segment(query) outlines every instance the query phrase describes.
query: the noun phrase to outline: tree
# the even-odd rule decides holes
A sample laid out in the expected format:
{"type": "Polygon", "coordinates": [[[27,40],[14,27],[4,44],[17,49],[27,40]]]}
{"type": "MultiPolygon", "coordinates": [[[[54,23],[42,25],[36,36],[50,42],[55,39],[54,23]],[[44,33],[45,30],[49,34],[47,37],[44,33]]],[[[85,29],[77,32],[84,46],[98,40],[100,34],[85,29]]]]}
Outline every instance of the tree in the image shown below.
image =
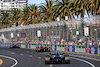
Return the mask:
{"type": "Polygon", "coordinates": [[[29,13],[31,18],[30,19],[31,24],[38,23],[41,19],[40,14],[38,10],[38,8],[35,4],[31,4],[30,6],[29,4],[29,10],[30,12],[29,13]]]}
{"type": "Polygon", "coordinates": [[[77,15],[77,18],[80,14],[82,18],[83,16],[84,18],[85,12],[86,10],[88,15],[89,15],[89,7],[90,5],[89,0],[74,0],[74,3],[75,15],[77,15]]]}
{"type": "Polygon", "coordinates": [[[22,13],[23,11],[22,15],[23,19],[22,17],[23,23],[25,25],[29,24],[30,20],[29,15],[29,8],[30,7],[26,6],[24,7],[22,13]]]}
{"type": "Polygon", "coordinates": [[[19,9],[14,8],[12,12],[13,14],[11,16],[11,20],[12,22],[10,25],[14,24],[13,23],[18,24],[19,21],[21,17],[21,10],[19,9]]]}
{"type": "Polygon", "coordinates": [[[7,27],[8,24],[9,26],[9,13],[7,13],[7,10],[6,12],[2,12],[2,16],[3,15],[1,19],[1,24],[3,27],[7,27]]]}
{"type": "Polygon", "coordinates": [[[100,14],[100,0],[94,0],[92,1],[93,9],[93,13],[97,15],[98,14],[100,14]]]}
{"type": "Polygon", "coordinates": [[[41,3],[41,6],[39,6],[40,10],[41,13],[43,17],[42,22],[44,22],[48,21],[49,22],[53,20],[54,18],[52,8],[53,10],[53,6],[55,2],[52,0],[45,0],[46,3],[41,3]]]}
{"type": "Polygon", "coordinates": [[[74,14],[74,12],[75,12],[73,8],[73,3],[75,2],[68,0],[56,0],[57,4],[56,4],[53,12],[54,12],[55,17],[60,17],[64,19],[66,15],[67,16],[68,16],[72,18],[72,14],[74,14]]]}

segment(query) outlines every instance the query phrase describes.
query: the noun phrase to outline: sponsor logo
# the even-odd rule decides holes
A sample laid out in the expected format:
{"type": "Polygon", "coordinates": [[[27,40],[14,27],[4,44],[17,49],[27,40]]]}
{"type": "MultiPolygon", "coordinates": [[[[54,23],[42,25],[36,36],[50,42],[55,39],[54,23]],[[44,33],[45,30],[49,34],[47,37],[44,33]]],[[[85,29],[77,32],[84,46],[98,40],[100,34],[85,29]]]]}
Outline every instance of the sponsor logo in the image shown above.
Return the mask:
{"type": "Polygon", "coordinates": [[[73,47],[71,46],[69,46],[69,52],[72,52],[73,51],[73,47]]]}
{"type": "Polygon", "coordinates": [[[41,45],[37,45],[40,47],[41,47],[41,45]]]}
{"type": "Polygon", "coordinates": [[[96,48],[91,47],[91,54],[94,54],[96,50],[94,49],[96,48]]]}
{"type": "Polygon", "coordinates": [[[60,51],[65,51],[65,47],[61,47],[57,46],[57,50],[60,51]]]}
{"type": "Polygon", "coordinates": [[[98,48],[98,54],[100,54],[100,48],[98,48]]]}
{"type": "Polygon", "coordinates": [[[52,50],[55,50],[55,45],[52,45],[52,50]]]}
{"type": "Polygon", "coordinates": [[[86,49],[81,47],[82,48],[76,47],[75,48],[75,52],[79,52],[86,53],[86,49]]]}

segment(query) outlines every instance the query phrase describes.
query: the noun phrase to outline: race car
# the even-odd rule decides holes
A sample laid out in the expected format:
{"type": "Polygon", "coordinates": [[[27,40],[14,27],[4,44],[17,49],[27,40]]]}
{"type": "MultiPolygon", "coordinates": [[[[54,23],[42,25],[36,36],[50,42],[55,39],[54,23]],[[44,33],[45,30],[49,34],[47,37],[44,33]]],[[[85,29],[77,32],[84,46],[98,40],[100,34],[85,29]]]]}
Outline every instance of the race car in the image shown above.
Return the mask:
{"type": "Polygon", "coordinates": [[[40,46],[42,47],[36,47],[35,51],[38,52],[45,52],[50,51],[50,47],[46,47],[40,46]]]}
{"type": "Polygon", "coordinates": [[[70,56],[68,54],[56,52],[54,53],[55,52],[51,52],[49,55],[45,56],[45,64],[55,63],[59,63],[70,64],[70,56]]]}
{"type": "Polygon", "coordinates": [[[19,48],[21,47],[17,44],[15,45],[10,45],[10,48],[19,48]]]}

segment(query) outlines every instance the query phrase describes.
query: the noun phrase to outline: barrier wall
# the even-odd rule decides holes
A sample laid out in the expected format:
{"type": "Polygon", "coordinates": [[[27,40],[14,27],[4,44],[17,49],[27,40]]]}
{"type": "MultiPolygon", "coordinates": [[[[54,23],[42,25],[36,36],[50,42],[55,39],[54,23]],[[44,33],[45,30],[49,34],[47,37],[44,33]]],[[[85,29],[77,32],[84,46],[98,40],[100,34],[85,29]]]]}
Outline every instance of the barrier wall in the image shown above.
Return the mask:
{"type": "Polygon", "coordinates": [[[56,50],[59,51],[65,51],[66,50],[65,46],[66,48],[66,45],[57,45],[56,49],[57,48],[56,50]]]}
{"type": "Polygon", "coordinates": [[[38,44],[31,44],[31,49],[36,49],[36,45],[38,44]]]}
{"type": "Polygon", "coordinates": [[[84,46],[75,46],[75,52],[86,53],[86,47],[84,46]]]}
{"type": "Polygon", "coordinates": [[[100,47],[97,47],[97,54],[100,54],[100,47]]]}
{"type": "Polygon", "coordinates": [[[9,48],[11,44],[12,43],[0,43],[0,47],[3,48],[9,48]]]}
{"type": "MultiPolygon", "coordinates": [[[[50,44],[52,45],[46,44],[37,44],[23,43],[18,43],[18,46],[19,44],[21,48],[35,49],[36,49],[36,45],[38,45],[38,47],[45,46],[46,47],[50,47],[51,51],[60,51],[73,52],[85,53],[92,54],[100,54],[100,47],[94,46],[87,46],[89,47],[83,46],[69,45],[62,45],[50,44]]],[[[13,44],[13,43],[0,43],[0,48],[9,48],[11,44],[12,46],[13,44]]]]}
{"type": "Polygon", "coordinates": [[[21,43],[21,48],[26,48],[26,43],[21,43]]]}

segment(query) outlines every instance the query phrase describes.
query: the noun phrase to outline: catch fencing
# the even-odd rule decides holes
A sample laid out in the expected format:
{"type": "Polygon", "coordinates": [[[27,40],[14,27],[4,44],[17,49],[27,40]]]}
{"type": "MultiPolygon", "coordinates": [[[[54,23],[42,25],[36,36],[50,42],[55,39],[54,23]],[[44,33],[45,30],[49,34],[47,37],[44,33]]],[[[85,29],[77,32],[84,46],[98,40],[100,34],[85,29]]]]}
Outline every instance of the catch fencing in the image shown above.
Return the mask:
{"type": "Polygon", "coordinates": [[[81,19],[83,18],[79,19],[75,19],[64,21],[66,20],[58,21],[48,22],[44,23],[32,24],[21,26],[6,28],[0,30],[0,34],[4,34],[4,37],[8,39],[9,40],[17,40],[15,39],[19,40],[22,39],[26,40],[30,40],[35,39],[33,40],[40,39],[41,41],[55,39],[59,40],[62,39],[69,41],[77,41],[79,39],[85,38],[84,33],[84,27],[89,27],[90,32],[89,33],[89,38],[93,38],[97,40],[99,40],[100,36],[99,33],[100,35],[100,25],[97,24],[100,24],[100,19],[99,17],[96,17],[96,18],[94,21],[92,18],[92,21],[89,17],[89,19],[87,18],[81,19]],[[40,37],[38,37],[38,31],[40,31],[40,37]],[[99,19],[97,21],[97,18],[99,19]]]}

